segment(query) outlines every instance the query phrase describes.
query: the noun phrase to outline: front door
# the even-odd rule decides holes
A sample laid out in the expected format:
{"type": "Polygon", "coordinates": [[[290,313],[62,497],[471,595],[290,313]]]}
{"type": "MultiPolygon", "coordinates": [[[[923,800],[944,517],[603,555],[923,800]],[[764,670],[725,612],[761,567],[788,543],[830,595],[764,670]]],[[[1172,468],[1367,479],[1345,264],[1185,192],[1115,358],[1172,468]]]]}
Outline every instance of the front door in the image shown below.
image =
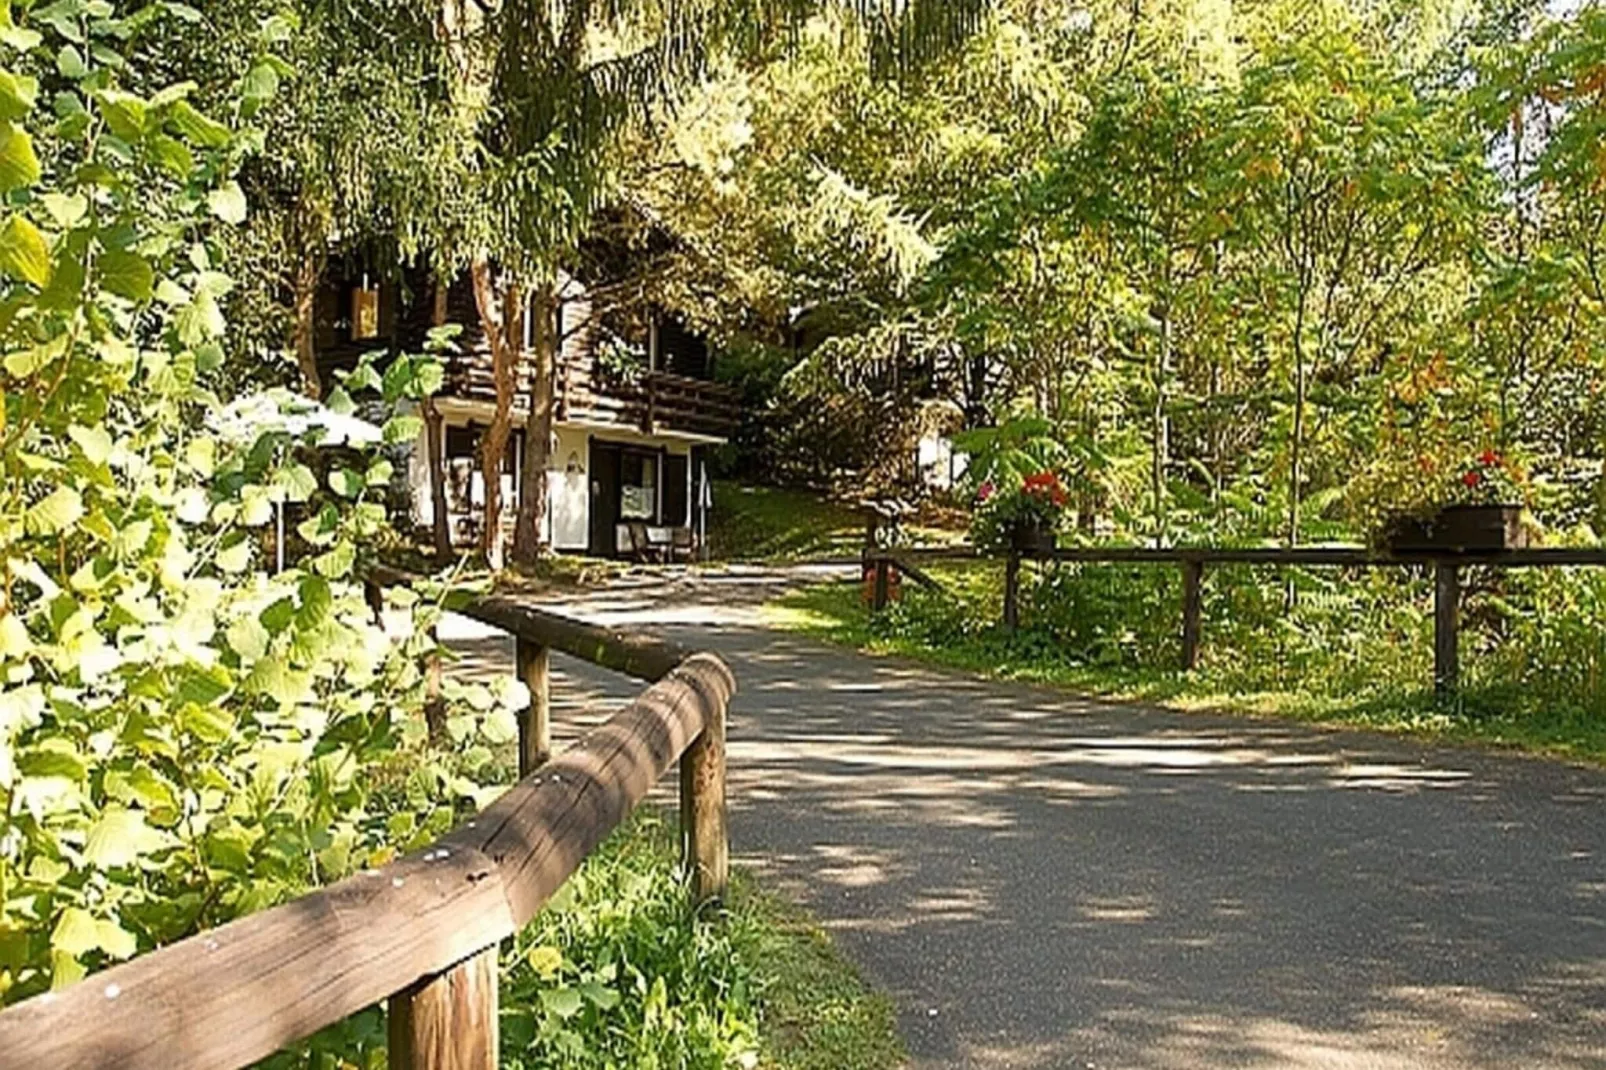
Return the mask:
{"type": "Polygon", "coordinates": [[[590,483],[588,551],[592,556],[613,557],[617,555],[617,528],[620,518],[620,486],[621,450],[619,446],[593,441],[589,445],[589,477],[590,483]]]}

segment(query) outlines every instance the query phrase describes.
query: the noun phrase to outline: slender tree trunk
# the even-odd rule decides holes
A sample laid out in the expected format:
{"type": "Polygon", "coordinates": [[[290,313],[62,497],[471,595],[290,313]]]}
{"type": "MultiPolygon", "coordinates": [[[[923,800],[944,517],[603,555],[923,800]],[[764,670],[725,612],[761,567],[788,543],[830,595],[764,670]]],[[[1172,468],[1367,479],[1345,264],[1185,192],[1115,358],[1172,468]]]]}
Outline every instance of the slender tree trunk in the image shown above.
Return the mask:
{"type": "Polygon", "coordinates": [[[498,286],[487,257],[475,257],[471,265],[471,274],[477,309],[492,355],[495,404],[492,420],[481,441],[480,460],[485,492],[482,547],[490,567],[496,571],[503,566],[503,540],[501,534],[501,473],[511,435],[511,415],[521,348],[521,325],[519,287],[510,281],[498,286]]]}
{"type": "Polygon", "coordinates": [[[326,262],[326,253],[322,240],[313,240],[305,244],[295,270],[293,282],[293,296],[294,314],[293,339],[297,363],[301,376],[303,393],[310,398],[319,399],[322,392],[316,352],[316,319],[318,290],[326,262]]]}
{"type": "Polygon", "coordinates": [[[1307,297],[1305,284],[1302,279],[1296,314],[1293,342],[1294,368],[1294,405],[1290,463],[1289,500],[1286,535],[1287,544],[1291,547],[1297,545],[1300,532],[1306,397],[1308,390],[1308,376],[1305,357],[1303,334],[1305,327],[1307,297]]]}
{"type": "MultiPolygon", "coordinates": [[[[1093,481],[1091,472],[1084,472],[1083,483],[1078,495],[1077,514],[1077,529],[1090,537],[1096,533],[1097,516],[1100,495],[1093,481]]],[[[1097,446],[1099,431],[1097,410],[1092,400],[1089,396],[1083,402],[1083,433],[1090,450],[1097,446]]]]}
{"type": "Polygon", "coordinates": [[[534,293],[531,313],[534,318],[532,334],[533,349],[530,373],[529,407],[525,427],[524,459],[512,558],[517,564],[535,564],[549,545],[546,529],[548,494],[548,475],[553,427],[554,392],[553,388],[558,346],[556,289],[554,279],[542,279],[534,293]]]}
{"type": "MultiPolygon", "coordinates": [[[[437,555],[444,559],[450,557],[452,548],[445,480],[444,454],[445,450],[443,418],[432,396],[424,399],[422,407],[426,428],[426,461],[431,492],[432,525],[433,541],[437,555]]],[[[433,303],[431,321],[436,328],[445,324],[448,312],[447,306],[448,282],[437,276],[434,282],[433,303]]]]}
{"type": "Polygon", "coordinates": [[[1166,408],[1166,391],[1170,373],[1171,353],[1171,320],[1169,306],[1160,308],[1160,341],[1154,369],[1154,401],[1152,413],[1151,488],[1153,500],[1156,546],[1164,545],[1167,533],[1167,519],[1165,474],[1169,459],[1169,419],[1166,408]]]}

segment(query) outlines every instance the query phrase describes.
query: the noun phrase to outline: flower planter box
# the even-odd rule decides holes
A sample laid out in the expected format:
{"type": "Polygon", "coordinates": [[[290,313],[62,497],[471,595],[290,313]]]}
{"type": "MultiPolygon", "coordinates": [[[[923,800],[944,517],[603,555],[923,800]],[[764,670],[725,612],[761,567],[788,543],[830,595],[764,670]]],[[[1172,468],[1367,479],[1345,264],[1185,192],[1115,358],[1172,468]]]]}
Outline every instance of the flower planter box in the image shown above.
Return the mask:
{"type": "Polygon", "coordinates": [[[1011,548],[1020,554],[1050,554],[1057,548],[1056,534],[1052,528],[1036,523],[1016,523],[1011,532],[1011,548]]]}
{"type": "Polygon", "coordinates": [[[1390,522],[1385,538],[1388,549],[1394,552],[1501,552],[1524,548],[1527,544],[1527,532],[1520,522],[1521,507],[1517,505],[1462,504],[1446,506],[1430,517],[1398,516],[1390,522]]]}

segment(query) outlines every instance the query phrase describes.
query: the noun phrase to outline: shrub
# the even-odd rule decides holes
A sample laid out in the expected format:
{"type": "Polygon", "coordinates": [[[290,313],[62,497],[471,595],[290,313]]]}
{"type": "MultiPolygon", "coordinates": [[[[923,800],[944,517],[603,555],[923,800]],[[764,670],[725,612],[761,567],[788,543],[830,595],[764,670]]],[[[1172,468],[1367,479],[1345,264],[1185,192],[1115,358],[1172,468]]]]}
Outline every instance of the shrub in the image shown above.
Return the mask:
{"type": "MultiPolygon", "coordinates": [[[[511,737],[512,717],[487,694],[464,694],[448,753],[426,752],[419,657],[428,642],[421,626],[397,643],[375,624],[354,575],[361,549],[382,539],[390,462],[357,448],[318,477],[311,464],[325,432],[274,418],[221,434],[215,385],[226,327],[218,302],[231,286],[212,236],[248,212],[232,173],[261,135],[220,121],[192,106],[187,83],[139,96],[121,83],[144,25],[186,8],[153,4],[124,19],[96,0],[36,10],[33,27],[0,23],[0,188],[9,203],[0,231],[0,394],[5,402],[0,427],[0,680],[0,1000],[20,1000],[111,962],[284,899],[438,835],[478,792],[490,747],[511,737]],[[277,509],[295,507],[308,557],[276,575],[264,556],[277,509]],[[91,63],[71,43],[88,39],[91,63]]],[[[427,359],[404,359],[379,376],[365,368],[350,383],[351,391],[379,390],[389,403],[420,395],[434,379],[427,359]]],[[[417,432],[410,416],[385,423],[384,441],[402,441],[417,432]]],[[[432,607],[403,592],[395,606],[427,617],[432,607]]]]}

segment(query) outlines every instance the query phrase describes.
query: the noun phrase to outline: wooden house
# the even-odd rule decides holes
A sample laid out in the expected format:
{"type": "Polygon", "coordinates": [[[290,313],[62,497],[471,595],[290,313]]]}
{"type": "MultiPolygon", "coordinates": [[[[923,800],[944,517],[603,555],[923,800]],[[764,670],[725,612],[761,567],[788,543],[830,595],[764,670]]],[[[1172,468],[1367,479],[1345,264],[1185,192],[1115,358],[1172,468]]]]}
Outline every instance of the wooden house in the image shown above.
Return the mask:
{"type": "MultiPolygon", "coordinates": [[[[555,550],[612,557],[641,551],[644,546],[689,548],[698,525],[705,450],[726,442],[738,419],[738,392],[713,380],[713,356],[706,341],[667,315],[648,312],[628,322],[595,305],[584,282],[565,275],[560,280],[555,326],[561,343],[553,374],[554,428],[548,475],[547,537],[555,550]]],[[[437,315],[462,328],[434,406],[442,424],[448,524],[454,544],[477,545],[483,520],[484,486],[479,459],[479,442],[494,413],[495,396],[491,357],[466,272],[449,285],[440,310],[434,284],[420,271],[381,281],[347,265],[328,273],[318,303],[316,343],[324,380],[366,351],[416,352],[437,315]]],[[[521,484],[530,366],[519,369],[511,437],[502,470],[503,523],[510,534],[521,484]]],[[[412,452],[408,475],[413,520],[428,530],[432,520],[432,491],[427,442],[422,435],[412,452]]],[[[523,327],[528,351],[533,326],[527,310],[523,327]]]]}

